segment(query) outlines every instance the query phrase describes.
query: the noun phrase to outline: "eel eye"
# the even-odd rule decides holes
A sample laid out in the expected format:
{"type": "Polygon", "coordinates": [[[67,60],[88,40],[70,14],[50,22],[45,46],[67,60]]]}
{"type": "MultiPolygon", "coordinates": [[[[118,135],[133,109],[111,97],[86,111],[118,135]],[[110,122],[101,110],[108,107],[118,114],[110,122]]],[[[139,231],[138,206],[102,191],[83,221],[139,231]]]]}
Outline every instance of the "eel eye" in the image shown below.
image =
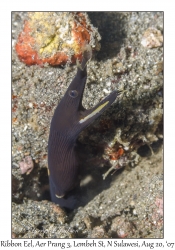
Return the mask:
{"type": "Polygon", "coordinates": [[[69,96],[73,98],[76,98],[78,96],[78,92],[75,90],[70,90],[69,92],[69,96]]]}

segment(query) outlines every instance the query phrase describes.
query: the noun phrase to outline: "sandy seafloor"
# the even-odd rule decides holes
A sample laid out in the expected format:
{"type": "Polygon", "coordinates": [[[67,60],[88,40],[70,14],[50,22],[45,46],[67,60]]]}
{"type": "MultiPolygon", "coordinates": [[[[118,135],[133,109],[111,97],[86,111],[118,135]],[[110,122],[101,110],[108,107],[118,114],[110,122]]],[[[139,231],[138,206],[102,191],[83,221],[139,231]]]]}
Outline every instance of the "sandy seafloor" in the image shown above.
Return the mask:
{"type": "Polygon", "coordinates": [[[63,67],[54,67],[47,65],[40,67],[36,65],[28,67],[18,60],[14,47],[18,36],[22,29],[26,14],[21,12],[13,12],[12,17],[12,238],[163,238],[163,98],[163,45],[159,43],[163,35],[163,12],[157,12],[98,12],[88,13],[92,23],[98,30],[102,37],[101,44],[101,49],[88,64],[88,78],[83,98],[83,103],[86,108],[90,108],[99,102],[102,98],[115,89],[121,89],[125,90],[115,102],[101,117],[82,132],[77,141],[77,151],[79,156],[81,169],[81,190],[79,191],[77,207],[71,212],[64,211],[50,201],[47,171],[47,146],[50,122],[55,108],[62,97],[67,87],[76,73],[76,65],[67,65],[63,67]],[[142,46],[143,34],[148,28],[152,28],[160,33],[156,39],[157,45],[150,48],[142,46]],[[19,166],[25,155],[30,155],[35,163],[34,169],[29,175],[21,174],[19,166]],[[103,181],[103,175],[112,167],[116,167],[115,151],[119,145],[123,148],[125,153],[120,160],[121,169],[117,171],[111,171],[103,181]]]}

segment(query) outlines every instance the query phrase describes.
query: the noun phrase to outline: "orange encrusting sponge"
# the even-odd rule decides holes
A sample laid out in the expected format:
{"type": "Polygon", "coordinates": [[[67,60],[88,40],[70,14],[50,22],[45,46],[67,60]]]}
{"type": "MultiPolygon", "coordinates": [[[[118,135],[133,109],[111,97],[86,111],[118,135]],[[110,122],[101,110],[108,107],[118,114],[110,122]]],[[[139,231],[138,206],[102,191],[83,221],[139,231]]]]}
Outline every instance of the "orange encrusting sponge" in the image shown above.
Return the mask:
{"type": "Polygon", "coordinates": [[[87,14],[79,12],[80,13],[71,13],[61,12],[57,13],[51,12],[33,12],[28,14],[29,16],[28,20],[25,21],[23,31],[19,34],[18,40],[15,47],[19,59],[27,65],[35,65],[33,64],[43,65],[44,63],[48,63],[51,65],[60,65],[65,64],[69,61],[70,62],[75,63],[77,59],[81,60],[83,49],[86,44],[90,44],[94,50],[99,50],[99,44],[100,36],[97,30],[91,25],[89,20],[87,14]]]}

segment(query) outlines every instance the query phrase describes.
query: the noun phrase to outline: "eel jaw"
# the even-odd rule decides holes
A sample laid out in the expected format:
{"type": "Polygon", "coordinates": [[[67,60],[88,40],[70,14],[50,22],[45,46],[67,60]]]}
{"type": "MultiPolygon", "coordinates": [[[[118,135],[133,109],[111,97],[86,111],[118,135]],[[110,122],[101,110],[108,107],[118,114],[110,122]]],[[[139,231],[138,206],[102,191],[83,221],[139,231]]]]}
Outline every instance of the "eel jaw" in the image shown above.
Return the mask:
{"type": "Polygon", "coordinates": [[[101,102],[91,109],[83,111],[82,111],[78,122],[82,127],[86,127],[87,126],[91,123],[105,111],[115,100],[119,93],[118,91],[114,91],[104,99],[101,102]]]}
{"type": "Polygon", "coordinates": [[[83,123],[89,119],[91,118],[102,110],[109,102],[109,101],[106,102],[100,105],[93,111],[83,118],[79,120],[79,123],[83,123]]]}

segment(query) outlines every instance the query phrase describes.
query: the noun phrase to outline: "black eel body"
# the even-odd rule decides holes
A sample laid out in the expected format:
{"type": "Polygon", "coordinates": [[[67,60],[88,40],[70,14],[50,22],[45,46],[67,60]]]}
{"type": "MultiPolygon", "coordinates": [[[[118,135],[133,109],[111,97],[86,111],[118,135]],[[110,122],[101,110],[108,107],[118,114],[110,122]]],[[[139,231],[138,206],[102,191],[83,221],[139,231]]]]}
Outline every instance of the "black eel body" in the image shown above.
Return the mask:
{"type": "Polygon", "coordinates": [[[87,76],[86,64],[90,58],[88,51],[85,51],[81,65],[78,67],[76,75],[67,90],[64,96],[58,105],[56,109],[51,122],[49,139],[48,146],[48,163],[51,200],[62,207],[69,208],[73,208],[74,204],[74,197],[68,195],[71,191],[78,183],[78,164],[74,148],[79,133],[91,123],[114,102],[119,92],[114,91],[103,100],[97,105],[90,110],[86,110],[82,105],[82,99],[87,76]]]}

